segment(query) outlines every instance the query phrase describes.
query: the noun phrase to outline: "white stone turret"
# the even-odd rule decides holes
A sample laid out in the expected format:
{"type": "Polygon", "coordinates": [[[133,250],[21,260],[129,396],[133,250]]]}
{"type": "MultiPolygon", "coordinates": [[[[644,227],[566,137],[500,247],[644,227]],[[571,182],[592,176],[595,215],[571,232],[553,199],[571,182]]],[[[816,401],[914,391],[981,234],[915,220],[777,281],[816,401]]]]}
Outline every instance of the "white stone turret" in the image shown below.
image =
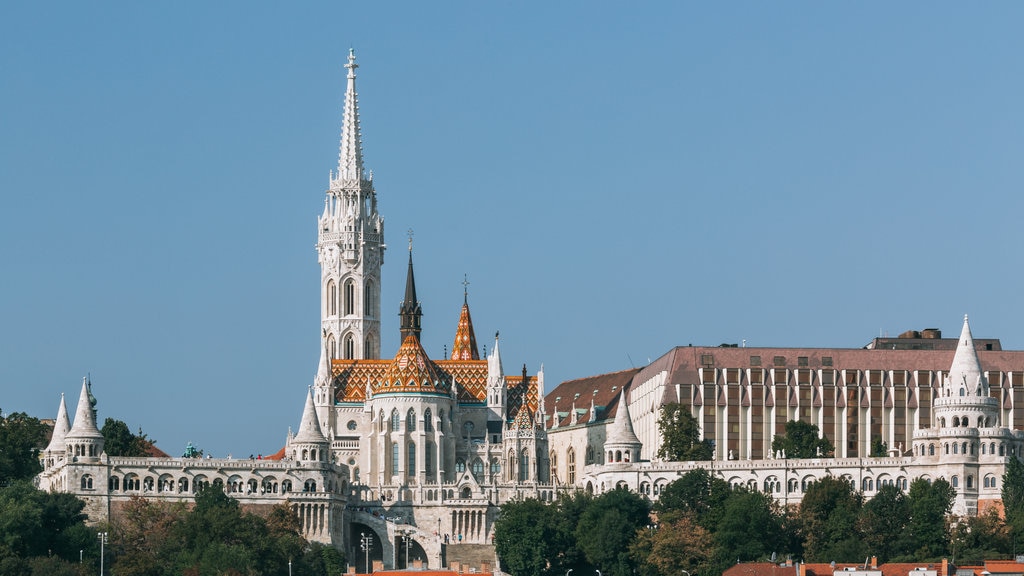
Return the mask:
{"type": "Polygon", "coordinates": [[[298,432],[290,441],[290,449],[291,457],[297,461],[304,462],[328,461],[327,450],[329,446],[329,442],[322,430],[315,409],[312,389],[310,389],[307,396],[301,421],[298,432]]]}
{"type": "Polygon", "coordinates": [[[315,410],[319,419],[325,429],[330,430],[335,429],[335,414],[333,409],[335,392],[326,335],[326,331],[323,331],[321,341],[321,352],[317,372],[314,378],[312,391],[313,391],[315,410]]]}
{"type": "Polygon", "coordinates": [[[499,333],[496,333],[493,349],[487,356],[488,367],[487,386],[488,421],[499,421],[505,424],[507,417],[507,392],[499,346],[499,333]]]}
{"type": "Polygon", "coordinates": [[[618,463],[630,463],[638,461],[642,444],[635,434],[628,408],[628,402],[626,396],[626,389],[624,388],[619,395],[616,414],[615,418],[608,430],[605,445],[606,460],[607,464],[618,463]]]}
{"type": "Polygon", "coordinates": [[[86,462],[98,462],[104,446],[104,439],[96,424],[96,416],[93,406],[90,390],[90,383],[88,378],[83,378],[82,388],[73,424],[65,437],[66,453],[69,461],[86,462]]]}
{"type": "Polygon", "coordinates": [[[381,269],[385,248],[383,219],[378,213],[372,174],[364,171],[357,95],[355,87],[355,55],[350,51],[348,62],[348,83],[345,97],[344,116],[337,173],[332,173],[323,213],[318,219],[317,253],[321,269],[321,295],[322,325],[330,358],[361,359],[380,357],[380,307],[381,269]]]}
{"type": "Polygon", "coordinates": [[[49,468],[66,461],[66,446],[65,439],[71,427],[66,405],[64,394],[62,392],[57,416],[55,421],[53,433],[50,441],[43,453],[41,460],[44,468],[49,468]]]}

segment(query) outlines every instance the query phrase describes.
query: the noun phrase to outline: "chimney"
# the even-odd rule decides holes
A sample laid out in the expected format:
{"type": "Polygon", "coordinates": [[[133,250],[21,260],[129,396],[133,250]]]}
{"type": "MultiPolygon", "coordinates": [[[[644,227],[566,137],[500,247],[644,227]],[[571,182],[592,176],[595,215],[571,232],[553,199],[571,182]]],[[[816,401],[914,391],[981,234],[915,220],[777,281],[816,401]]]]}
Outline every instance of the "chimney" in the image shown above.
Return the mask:
{"type": "Polygon", "coordinates": [[[872,555],[874,556],[871,556],[870,567],[873,569],[877,569],[878,566],[877,561],[877,556],[872,555]]]}
{"type": "Polygon", "coordinates": [[[948,576],[949,572],[949,567],[947,558],[943,558],[942,561],[942,565],[941,569],[940,576],[948,576]]]}
{"type": "Polygon", "coordinates": [[[480,572],[485,573],[489,573],[491,572],[491,568],[490,563],[486,562],[482,563],[481,564],[480,572]]]}

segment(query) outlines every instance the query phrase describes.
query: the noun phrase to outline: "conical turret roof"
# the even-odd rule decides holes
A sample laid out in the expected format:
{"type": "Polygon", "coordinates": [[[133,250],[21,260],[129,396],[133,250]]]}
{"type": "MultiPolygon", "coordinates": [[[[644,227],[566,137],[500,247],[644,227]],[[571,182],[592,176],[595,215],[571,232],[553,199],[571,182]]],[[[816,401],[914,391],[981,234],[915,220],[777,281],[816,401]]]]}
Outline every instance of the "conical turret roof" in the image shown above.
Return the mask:
{"type": "Polygon", "coordinates": [[[961,395],[971,396],[977,395],[988,396],[987,386],[970,329],[967,315],[965,315],[962,330],[948,377],[949,384],[954,395],[960,396],[960,389],[965,390],[961,395]]]}
{"type": "Polygon", "coordinates": [[[328,441],[321,430],[320,425],[315,409],[312,390],[308,390],[302,418],[298,432],[292,442],[301,443],[327,443],[328,441]]]}
{"type": "Polygon", "coordinates": [[[71,427],[66,405],[64,394],[62,393],[58,411],[51,439],[45,451],[55,453],[61,453],[65,451],[65,438],[71,427]]]}
{"type": "Polygon", "coordinates": [[[609,429],[606,444],[639,445],[641,443],[633,428],[628,408],[628,403],[625,395],[626,390],[625,388],[620,392],[615,419],[609,429]]]}
{"type": "Polygon", "coordinates": [[[88,378],[83,378],[82,388],[73,424],[65,438],[82,439],[102,439],[103,437],[98,428],[90,399],[89,381],[88,378]]]}
{"type": "Polygon", "coordinates": [[[461,310],[460,317],[453,345],[451,357],[452,360],[479,360],[480,358],[467,300],[464,294],[464,303],[461,310]]]}

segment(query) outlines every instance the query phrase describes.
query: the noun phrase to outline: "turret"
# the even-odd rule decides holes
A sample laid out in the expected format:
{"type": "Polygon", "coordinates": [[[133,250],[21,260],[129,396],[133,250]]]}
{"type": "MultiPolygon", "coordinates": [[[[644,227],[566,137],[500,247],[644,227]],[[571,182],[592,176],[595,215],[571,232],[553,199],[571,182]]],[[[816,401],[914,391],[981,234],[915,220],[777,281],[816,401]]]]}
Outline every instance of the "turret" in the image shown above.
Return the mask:
{"type": "Polygon", "coordinates": [[[86,462],[98,462],[103,451],[104,439],[96,424],[96,414],[93,408],[92,396],[90,388],[91,384],[88,378],[84,378],[73,424],[64,439],[67,457],[69,461],[86,462]]]}
{"type": "Polygon", "coordinates": [[[312,388],[307,395],[302,417],[298,432],[290,441],[290,451],[293,459],[300,462],[329,462],[328,454],[329,442],[322,430],[315,409],[312,388]]]}
{"type": "Polygon", "coordinates": [[[634,432],[628,407],[625,388],[619,393],[616,416],[608,430],[605,443],[606,463],[630,463],[638,461],[642,444],[634,432]]]}
{"type": "Polygon", "coordinates": [[[507,392],[499,346],[499,333],[496,332],[493,348],[487,357],[488,366],[487,389],[488,421],[506,422],[507,409],[507,392]]]}
{"type": "Polygon", "coordinates": [[[62,392],[60,402],[51,440],[42,454],[41,461],[44,468],[50,468],[66,461],[66,446],[65,439],[71,427],[66,405],[64,395],[62,392]]]}

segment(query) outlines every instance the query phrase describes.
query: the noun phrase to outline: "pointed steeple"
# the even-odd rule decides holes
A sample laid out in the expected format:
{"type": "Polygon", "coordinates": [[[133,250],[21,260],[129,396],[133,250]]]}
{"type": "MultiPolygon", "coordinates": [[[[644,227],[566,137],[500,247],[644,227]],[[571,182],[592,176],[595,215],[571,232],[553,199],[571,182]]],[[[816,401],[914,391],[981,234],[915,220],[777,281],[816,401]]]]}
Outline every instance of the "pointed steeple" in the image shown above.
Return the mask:
{"type": "Polygon", "coordinates": [[[348,70],[344,109],[344,115],[340,147],[338,170],[338,178],[342,180],[361,180],[363,173],[363,165],[361,135],[359,123],[358,98],[355,85],[356,76],[355,71],[358,66],[355,61],[354,49],[349,50],[348,62],[345,66],[348,70]]]}
{"type": "Polygon", "coordinates": [[[65,438],[71,427],[66,405],[64,394],[62,393],[58,411],[51,439],[45,450],[46,453],[61,454],[65,451],[65,438]]]}
{"type": "Polygon", "coordinates": [[[459,321],[452,350],[451,359],[456,360],[479,360],[480,358],[469,309],[468,304],[468,293],[465,288],[468,284],[468,281],[464,281],[464,303],[461,310],[459,321]]]}
{"type": "Polygon", "coordinates": [[[407,278],[405,296],[400,309],[401,327],[401,336],[403,341],[410,335],[419,339],[421,331],[421,322],[422,310],[416,295],[412,254],[412,242],[410,236],[409,249],[409,256],[407,278]]]}
{"type": "Polygon", "coordinates": [[[496,378],[504,375],[499,346],[499,337],[500,333],[496,331],[494,345],[492,350],[488,356],[488,369],[489,377],[493,377],[496,378]]]}
{"type": "Polygon", "coordinates": [[[331,381],[331,372],[329,360],[328,344],[326,336],[326,332],[324,329],[322,337],[321,355],[319,361],[317,373],[314,380],[314,384],[319,387],[324,387],[329,385],[331,381]]]}
{"type": "MultiPolygon", "coordinates": [[[[614,463],[627,463],[639,461],[640,452],[642,444],[636,435],[631,422],[625,388],[619,394],[616,415],[608,430],[604,447],[606,452],[614,456],[614,463]]],[[[613,463],[610,459],[609,464],[613,463]]]]}
{"type": "Polygon", "coordinates": [[[301,422],[298,431],[293,440],[293,443],[314,443],[319,444],[328,442],[321,429],[319,421],[317,416],[313,399],[312,388],[308,391],[301,422]]]}
{"type": "Polygon", "coordinates": [[[93,439],[98,438],[102,439],[102,435],[97,427],[95,413],[93,407],[93,398],[90,389],[90,383],[88,378],[83,378],[82,388],[73,424],[66,437],[71,438],[93,439]]]}
{"type": "Polygon", "coordinates": [[[988,396],[988,386],[983,373],[970,329],[967,315],[965,315],[961,334],[948,376],[948,385],[953,396],[988,396]]]}

